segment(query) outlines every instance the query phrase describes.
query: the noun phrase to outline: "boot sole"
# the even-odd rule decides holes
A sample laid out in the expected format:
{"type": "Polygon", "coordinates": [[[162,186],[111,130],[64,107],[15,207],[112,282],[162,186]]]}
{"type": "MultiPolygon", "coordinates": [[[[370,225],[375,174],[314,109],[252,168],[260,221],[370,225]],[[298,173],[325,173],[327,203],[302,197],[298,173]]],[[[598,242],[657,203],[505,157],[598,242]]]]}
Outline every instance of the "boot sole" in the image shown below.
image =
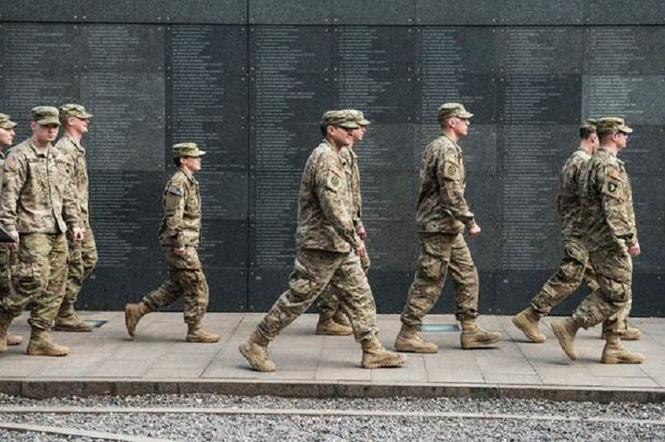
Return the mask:
{"type": "Polygon", "coordinates": [[[28,349],[26,352],[27,355],[34,356],[43,356],[56,357],[60,357],[67,356],[69,351],[62,353],[55,354],[51,353],[47,353],[39,350],[32,350],[28,349]]]}
{"type": "Polygon", "coordinates": [[[644,359],[638,361],[634,360],[627,360],[619,358],[601,358],[601,362],[605,364],[639,364],[643,363],[644,359]]]}
{"type": "Polygon", "coordinates": [[[125,308],[125,323],[127,331],[130,337],[134,337],[135,331],[135,326],[133,330],[130,326],[130,325],[128,317],[128,310],[129,309],[125,308]]]}
{"type": "Polygon", "coordinates": [[[256,371],[261,372],[273,372],[276,370],[270,370],[259,367],[254,363],[252,359],[249,355],[249,351],[248,350],[244,348],[246,344],[241,344],[239,347],[239,351],[247,361],[252,368],[256,371]]]}
{"type": "Polygon", "coordinates": [[[55,325],[53,328],[54,331],[67,332],[92,332],[92,328],[78,328],[59,325],[55,325]]]}
{"type": "Polygon", "coordinates": [[[404,360],[400,362],[397,361],[393,363],[381,363],[365,364],[361,364],[363,368],[368,369],[389,368],[398,368],[403,366],[406,362],[406,360],[404,360]]]}
{"type": "Polygon", "coordinates": [[[564,332],[560,329],[564,327],[554,323],[550,325],[554,335],[558,341],[560,346],[569,359],[575,361],[576,359],[576,352],[569,353],[566,349],[565,344],[564,332]]]}
{"type": "Polygon", "coordinates": [[[521,331],[525,336],[529,340],[534,343],[544,343],[547,339],[543,336],[539,336],[531,335],[533,334],[527,332],[527,330],[521,322],[515,317],[512,320],[513,325],[521,331]]]}
{"type": "Polygon", "coordinates": [[[412,347],[399,345],[396,342],[393,347],[394,347],[395,351],[401,352],[412,353],[429,354],[433,354],[438,353],[438,348],[432,349],[425,349],[416,347],[412,347]]]}
{"type": "Polygon", "coordinates": [[[203,340],[205,339],[192,338],[186,337],[186,342],[191,343],[215,343],[219,342],[220,338],[214,339],[216,340],[203,340]]]}
{"type": "Polygon", "coordinates": [[[324,336],[349,336],[353,334],[353,332],[352,331],[348,332],[336,332],[322,331],[316,330],[315,334],[317,335],[324,336]]]}

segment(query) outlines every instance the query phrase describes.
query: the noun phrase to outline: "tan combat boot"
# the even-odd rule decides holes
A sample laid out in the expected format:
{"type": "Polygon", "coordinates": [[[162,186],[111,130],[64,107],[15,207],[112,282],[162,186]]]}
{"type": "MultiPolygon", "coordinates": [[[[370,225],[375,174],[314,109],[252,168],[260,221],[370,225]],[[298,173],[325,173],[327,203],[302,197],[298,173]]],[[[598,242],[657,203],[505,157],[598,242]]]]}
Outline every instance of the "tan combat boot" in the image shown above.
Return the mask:
{"type": "Polygon", "coordinates": [[[546,339],[545,335],[539,330],[539,323],[540,317],[532,307],[528,307],[512,318],[512,323],[531,341],[535,343],[543,343],[546,339]]]}
{"type": "Polygon", "coordinates": [[[462,349],[469,349],[484,348],[501,341],[502,338],[500,333],[487,331],[479,327],[475,319],[465,319],[461,321],[462,331],[460,338],[462,349]]]}
{"type": "Polygon", "coordinates": [[[56,317],[54,327],[53,329],[57,331],[72,332],[92,332],[92,327],[88,323],[83,321],[74,313],[70,315],[66,316],[60,316],[56,317]]]}
{"type": "Polygon", "coordinates": [[[260,372],[273,372],[276,370],[276,366],[269,358],[268,347],[268,340],[263,337],[258,331],[255,331],[246,342],[239,346],[239,351],[245,358],[253,369],[260,372]]]}
{"type": "Polygon", "coordinates": [[[129,303],[125,305],[125,321],[128,334],[132,337],[134,336],[137,325],[141,318],[148,313],[152,312],[149,306],[143,302],[138,303],[129,303]]]}
{"type": "MultiPolygon", "coordinates": [[[[626,323],[626,329],[624,333],[621,337],[622,340],[627,340],[631,341],[638,340],[641,338],[642,333],[640,329],[635,327],[630,326],[630,324],[626,323]]],[[[607,339],[607,335],[606,324],[607,323],[603,322],[601,338],[605,340],[607,339]]]]}
{"type": "Polygon", "coordinates": [[[363,354],[361,364],[363,368],[371,369],[378,368],[392,368],[402,366],[406,361],[406,357],[398,353],[387,351],[375,336],[361,342],[363,354]]]}
{"type": "Polygon", "coordinates": [[[333,321],[341,325],[350,327],[351,323],[349,319],[342,309],[340,308],[339,307],[333,316],[333,321]]]}
{"type": "Polygon", "coordinates": [[[576,353],[574,345],[575,336],[580,327],[580,325],[571,317],[570,317],[563,320],[552,322],[551,325],[552,330],[565,354],[572,360],[576,360],[576,353]]]}
{"type": "Polygon", "coordinates": [[[66,356],[69,351],[69,347],[56,344],[51,341],[49,333],[47,331],[34,328],[33,327],[30,340],[26,352],[28,355],[39,356],[66,356]]]}
{"type": "Polygon", "coordinates": [[[351,327],[339,324],[332,319],[332,318],[323,321],[320,317],[316,329],[316,335],[342,336],[352,335],[353,331],[351,327]]]}
{"type": "Polygon", "coordinates": [[[23,340],[22,336],[11,334],[7,334],[6,337],[6,345],[9,346],[15,346],[20,345],[23,341],[23,340]]]}
{"type": "Polygon", "coordinates": [[[608,332],[605,346],[601,358],[601,362],[607,364],[640,364],[645,360],[645,356],[643,354],[635,352],[631,352],[625,348],[621,342],[619,335],[608,332]]]}
{"type": "Polygon", "coordinates": [[[12,321],[5,319],[7,318],[0,317],[0,353],[5,352],[7,349],[8,332],[8,328],[11,322],[12,321]]]}
{"type": "Polygon", "coordinates": [[[394,349],[399,352],[428,353],[438,353],[438,346],[432,342],[425,341],[418,333],[416,327],[402,323],[401,329],[395,340],[394,349]]]}
{"type": "Polygon", "coordinates": [[[186,336],[186,342],[197,343],[217,343],[220,339],[220,335],[209,332],[203,329],[199,321],[196,323],[188,324],[188,332],[186,336]]]}

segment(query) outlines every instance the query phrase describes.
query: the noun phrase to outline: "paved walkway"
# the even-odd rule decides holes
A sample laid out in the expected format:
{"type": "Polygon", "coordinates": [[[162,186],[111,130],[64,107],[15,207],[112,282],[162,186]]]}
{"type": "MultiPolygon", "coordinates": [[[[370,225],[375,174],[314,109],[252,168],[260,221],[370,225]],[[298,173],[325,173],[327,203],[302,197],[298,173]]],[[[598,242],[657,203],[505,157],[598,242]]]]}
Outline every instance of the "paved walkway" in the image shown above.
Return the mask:
{"type": "MultiPolygon", "coordinates": [[[[459,349],[459,332],[434,332],[424,334],[439,345],[440,353],[431,355],[409,355],[405,368],[368,370],[360,368],[360,348],[351,337],[323,337],[313,335],[317,316],[309,313],[295,321],[270,347],[272,358],[279,369],[273,373],[258,373],[251,370],[237,350],[239,344],[251,333],[263,314],[223,313],[207,314],[206,322],[210,329],[222,334],[222,340],[216,344],[189,344],[184,342],[186,328],[180,313],[153,313],[143,318],[133,341],[127,336],[122,312],[82,312],[81,318],[109,321],[92,333],[53,333],[56,341],[71,346],[70,356],[62,358],[30,357],[25,355],[25,343],[0,355],[0,392],[37,397],[60,395],[167,393],[203,391],[224,393],[314,396],[380,396],[393,395],[502,397],[545,397],[555,399],[638,400],[665,400],[665,319],[635,319],[631,322],[645,332],[640,341],[626,343],[631,349],[645,353],[648,361],[641,365],[605,365],[598,363],[604,342],[599,339],[600,328],[580,332],[577,341],[578,361],[572,362],[565,357],[549,328],[544,328],[549,341],[543,344],[528,343],[514,327],[507,316],[483,316],[480,322],[485,328],[502,331],[506,340],[493,349],[466,351],[459,349]]],[[[398,315],[379,315],[382,342],[390,349],[400,325],[398,315]]],[[[14,322],[10,330],[27,338],[29,331],[25,315],[14,322]]],[[[454,318],[448,315],[430,315],[427,324],[455,324],[454,318]]]]}

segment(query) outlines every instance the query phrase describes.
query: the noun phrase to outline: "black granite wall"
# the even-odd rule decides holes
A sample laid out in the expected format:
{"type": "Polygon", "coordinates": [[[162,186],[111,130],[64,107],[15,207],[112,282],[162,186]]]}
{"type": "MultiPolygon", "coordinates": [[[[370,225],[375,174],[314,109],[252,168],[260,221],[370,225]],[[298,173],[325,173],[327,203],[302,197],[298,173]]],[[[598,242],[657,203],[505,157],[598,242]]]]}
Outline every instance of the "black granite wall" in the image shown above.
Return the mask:
{"type": "MultiPolygon", "coordinates": [[[[266,309],[284,288],[292,265],[298,179],[306,157],[319,140],[318,120],[328,108],[356,107],[374,123],[359,149],[369,250],[374,265],[369,275],[380,312],[398,312],[402,307],[418,253],[414,221],[419,153],[437,133],[436,108],[444,101],[462,101],[475,115],[470,136],[463,140],[469,175],[468,199],[483,229],[482,237],[470,241],[481,276],[481,308],[483,312],[513,313],[527,303],[561,258],[555,202],[558,168],[577,145],[577,124],[584,118],[621,114],[637,129],[624,156],[633,181],[643,256],[635,261],[634,315],[665,315],[661,281],[665,275],[663,120],[665,116],[665,3],[655,0],[479,0],[464,2],[445,0],[368,0],[363,2],[298,0],[62,0],[58,2],[15,0],[0,3],[0,108],[20,123],[17,141],[27,136],[29,108],[39,104],[84,103],[95,115],[87,140],[92,196],[92,221],[100,253],[99,266],[79,299],[82,309],[116,309],[158,285],[166,274],[156,236],[161,190],[172,169],[168,146],[193,139],[208,151],[200,177],[204,202],[205,244],[201,251],[211,289],[211,311],[258,311],[266,309]]],[[[451,311],[452,297],[448,286],[436,311],[451,311]]],[[[566,313],[579,299],[582,292],[558,309],[566,313]]]]}

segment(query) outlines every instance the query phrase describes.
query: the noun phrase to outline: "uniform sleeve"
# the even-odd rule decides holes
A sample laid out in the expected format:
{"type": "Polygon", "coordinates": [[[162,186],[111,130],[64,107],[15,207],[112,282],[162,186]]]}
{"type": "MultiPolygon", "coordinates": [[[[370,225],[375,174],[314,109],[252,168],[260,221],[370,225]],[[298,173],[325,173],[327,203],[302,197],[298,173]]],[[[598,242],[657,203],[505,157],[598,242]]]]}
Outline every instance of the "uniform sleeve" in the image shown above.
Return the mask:
{"type": "Polygon", "coordinates": [[[443,205],[455,219],[461,222],[468,228],[472,227],[475,223],[474,215],[470,210],[464,196],[464,187],[462,171],[455,155],[446,155],[443,149],[437,159],[436,173],[440,191],[440,195],[443,205]]]}
{"type": "Polygon", "coordinates": [[[63,194],[63,206],[62,208],[64,220],[70,228],[80,227],[80,210],[76,195],[74,183],[69,179],[65,186],[63,194]]]}
{"type": "Polygon", "coordinates": [[[354,212],[352,216],[355,229],[358,231],[362,230],[364,227],[362,221],[362,201],[360,187],[360,177],[358,165],[357,160],[353,163],[352,176],[352,189],[353,195],[352,195],[354,207],[354,212]]]}
{"type": "Polygon", "coordinates": [[[175,182],[169,182],[165,190],[164,201],[165,233],[173,239],[176,248],[183,248],[185,245],[183,234],[183,217],[185,206],[186,194],[186,190],[182,184],[175,182]]]}
{"type": "Polygon", "coordinates": [[[27,175],[27,165],[14,155],[10,153],[4,165],[2,177],[2,196],[0,204],[0,223],[6,231],[12,232],[17,230],[16,222],[17,218],[17,204],[20,193],[25,183],[27,175]]]}
{"type": "Polygon", "coordinates": [[[634,245],[637,240],[637,234],[634,221],[635,219],[632,204],[632,197],[629,183],[622,176],[621,172],[617,166],[609,165],[604,168],[599,169],[597,180],[598,189],[601,196],[603,213],[606,221],[613,235],[618,239],[623,240],[628,247],[634,245]]]}
{"type": "Polygon", "coordinates": [[[345,199],[341,193],[346,190],[347,183],[345,177],[344,171],[333,166],[322,165],[321,169],[317,168],[315,180],[318,198],[325,216],[340,236],[355,248],[360,240],[356,232],[352,219],[345,205],[345,199]]]}

